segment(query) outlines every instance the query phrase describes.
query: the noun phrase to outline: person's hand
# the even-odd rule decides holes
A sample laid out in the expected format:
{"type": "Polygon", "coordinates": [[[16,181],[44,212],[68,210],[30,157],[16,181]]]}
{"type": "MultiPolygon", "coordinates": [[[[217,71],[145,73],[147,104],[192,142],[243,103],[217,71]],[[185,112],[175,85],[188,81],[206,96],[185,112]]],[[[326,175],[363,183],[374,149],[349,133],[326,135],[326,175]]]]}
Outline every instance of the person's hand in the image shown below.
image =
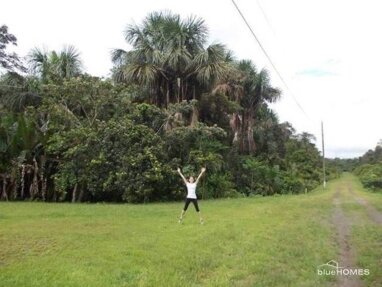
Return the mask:
{"type": "Polygon", "coordinates": [[[181,170],[178,166],[177,171],[180,172],[181,172],[181,170]]]}
{"type": "Polygon", "coordinates": [[[204,172],[206,171],[206,168],[204,166],[201,171],[204,172]]]}

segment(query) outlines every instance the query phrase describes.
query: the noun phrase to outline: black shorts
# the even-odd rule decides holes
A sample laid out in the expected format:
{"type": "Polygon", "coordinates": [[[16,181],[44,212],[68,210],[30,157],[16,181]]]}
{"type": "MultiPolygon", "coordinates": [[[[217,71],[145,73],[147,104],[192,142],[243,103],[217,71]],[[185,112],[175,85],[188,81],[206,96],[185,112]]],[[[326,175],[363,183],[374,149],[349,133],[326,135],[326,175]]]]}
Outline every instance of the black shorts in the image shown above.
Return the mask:
{"type": "Polygon", "coordinates": [[[185,203],[184,209],[182,210],[186,211],[188,207],[188,206],[190,203],[191,202],[193,203],[195,208],[198,213],[199,211],[199,209],[197,199],[191,198],[186,198],[185,203]]]}

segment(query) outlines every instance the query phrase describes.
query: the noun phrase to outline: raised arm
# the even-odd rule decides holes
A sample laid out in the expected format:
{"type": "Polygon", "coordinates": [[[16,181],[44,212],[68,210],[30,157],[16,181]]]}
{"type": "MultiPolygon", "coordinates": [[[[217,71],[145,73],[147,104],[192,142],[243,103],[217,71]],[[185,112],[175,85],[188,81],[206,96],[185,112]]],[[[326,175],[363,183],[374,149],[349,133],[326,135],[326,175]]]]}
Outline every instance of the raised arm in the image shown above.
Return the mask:
{"type": "Polygon", "coordinates": [[[179,167],[177,170],[179,174],[183,180],[186,185],[187,183],[187,181],[183,174],[182,175],[181,170],[179,167]]]}
{"type": "Polygon", "coordinates": [[[199,180],[206,170],[207,169],[203,167],[201,171],[201,172],[196,180],[196,184],[197,184],[199,180]]]}

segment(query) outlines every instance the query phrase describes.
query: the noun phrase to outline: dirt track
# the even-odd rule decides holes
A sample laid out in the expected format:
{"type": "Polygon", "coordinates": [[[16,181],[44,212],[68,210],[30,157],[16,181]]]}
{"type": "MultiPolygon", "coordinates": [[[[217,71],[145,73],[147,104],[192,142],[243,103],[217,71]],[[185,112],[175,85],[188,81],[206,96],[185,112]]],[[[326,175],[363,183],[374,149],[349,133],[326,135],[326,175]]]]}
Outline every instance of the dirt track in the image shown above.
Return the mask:
{"type": "Polygon", "coordinates": [[[355,193],[351,184],[350,185],[349,183],[347,187],[349,192],[354,198],[357,203],[365,207],[368,215],[371,220],[377,224],[382,225],[382,213],[380,212],[376,209],[370,204],[364,198],[360,197],[356,194],[355,193]]]}
{"type": "MultiPolygon", "coordinates": [[[[347,268],[357,268],[356,263],[356,250],[352,247],[350,242],[351,230],[353,223],[354,225],[353,218],[344,212],[342,205],[347,201],[355,202],[364,207],[370,221],[381,226],[382,222],[382,213],[373,207],[370,203],[355,192],[352,185],[349,181],[345,186],[342,185],[338,186],[333,198],[334,211],[332,218],[332,222],[335,228],[336,232],[335,238],[340,249],[339,260],[339,266],[347,268]]],[[[344,287],[355,287],[364,286],[359,276],[338,276],[337,286],[344,287]]]]}

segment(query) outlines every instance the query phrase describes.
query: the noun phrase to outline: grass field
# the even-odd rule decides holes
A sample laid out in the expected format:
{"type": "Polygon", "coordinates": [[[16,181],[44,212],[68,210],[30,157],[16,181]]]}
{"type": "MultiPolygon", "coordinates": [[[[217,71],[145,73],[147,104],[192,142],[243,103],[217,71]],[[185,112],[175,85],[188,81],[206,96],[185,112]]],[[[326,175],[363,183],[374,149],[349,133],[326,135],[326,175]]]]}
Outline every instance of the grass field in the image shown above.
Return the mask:
{"type": "Polygon", "coordinates": [[[369,209],[374,207],[375,217],[382,209],[382,195],[363,191],[356,179],[350,175],[345,175],[340,179],[329,183],[327,190],[318,189],[306,195],[266,197],[199,201],[205,220],[204,226],[199,224],[198,217],[191,204],[183,225],[176,223],[183,203],[163,203],[142,205],[90,204],[4,203],[0,203],[0,286],[9,287],[18,286],[185,286],[336,286],[341,281],[336,276],[317,276],[317,266],[332,260],[340,260],[342,252],[336,224],[333,220],[334,205],[332,200],[337,197],[337,201],[350,226],[349,244],[354,254],[353,263],[360,268],[370,268],[370,276],[363,276],[357,284],[365,286],[382,286],[382,228],[377,219],[371,217],[369,209]]]}

